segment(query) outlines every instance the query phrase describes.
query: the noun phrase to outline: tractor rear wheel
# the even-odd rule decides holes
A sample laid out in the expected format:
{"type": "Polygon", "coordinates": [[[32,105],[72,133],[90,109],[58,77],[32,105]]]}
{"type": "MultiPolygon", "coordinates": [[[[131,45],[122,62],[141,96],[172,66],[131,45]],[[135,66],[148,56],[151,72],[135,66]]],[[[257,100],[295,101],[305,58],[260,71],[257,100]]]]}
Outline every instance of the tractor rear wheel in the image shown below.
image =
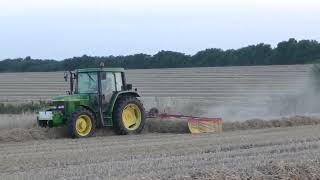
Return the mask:
{"type": "Polygon", "coordinates": [[[135,97],[128,96],[124,96],[119,99],[116,103],[114,107],[113,116],[114,131],[118,134],[122,135],[133,134],[139,134],[143,130],[145,123],[146,116],[145,114],[145,110],[140,100],[139,100],[135,97]]]}
{"type": "Polygon", "coordinates": [[[79,108],[79,109],[72,113],[71,117],[68,123],[68,130],[70,135],[74,138],[80,138],[89,137],[93,135],[95,131],[96,123],[96,121],[94,115],[88,110],[84,108],[79,108]]]}

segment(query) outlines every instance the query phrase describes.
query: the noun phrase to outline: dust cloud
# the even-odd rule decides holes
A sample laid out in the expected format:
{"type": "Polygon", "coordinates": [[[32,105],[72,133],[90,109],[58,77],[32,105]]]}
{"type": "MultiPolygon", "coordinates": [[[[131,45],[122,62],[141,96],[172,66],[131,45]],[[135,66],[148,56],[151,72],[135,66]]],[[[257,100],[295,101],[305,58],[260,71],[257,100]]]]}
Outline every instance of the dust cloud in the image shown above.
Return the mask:
{"type": "Polygon", "coordinates": [[[242,96],[240,100],[234,101],[228,100],[221,102],[210,101],[210,98],[201,100],[194,98],[185,98],[163,97],[148,98],[143,100],[147,107],[146,110],[156,106],[160,112],[165,113],[180,114],[196,116],[211,117],[219,117],[223,118],[224,122],[229,122],[244,121],[250,119],[259,119],[268,120],[276,118],[298,116],[296,115],[311,116],[316,116],[320,115],[320,68],[315,72],[314,67],[318,65],[314,65],[310,70],[308,78],[304,77],[300,79],[297,77],[296,82],[299,88],[290,89],[290,87],[284,87],[276,90],[288,92],[279,95],[279,94],[276,95],[271,92],[266,91],[265,95],[256,95],[257,93],[252,93],[252,95],[242,96]]]}

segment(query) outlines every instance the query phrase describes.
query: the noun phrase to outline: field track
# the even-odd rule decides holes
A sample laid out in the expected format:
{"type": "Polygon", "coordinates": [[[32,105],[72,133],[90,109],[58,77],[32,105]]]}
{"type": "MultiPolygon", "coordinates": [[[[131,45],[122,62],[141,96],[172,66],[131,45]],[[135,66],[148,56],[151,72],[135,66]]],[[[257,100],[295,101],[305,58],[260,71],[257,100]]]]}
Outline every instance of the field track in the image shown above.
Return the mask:
{"type": "Polygon", "coordinates": [[[0,178],[5,179],[132,179],[215,179],[228,178],[235,179],[251,177],[255,179],[261,177],[269,179],[280,178],[312,179],[320,178],[320,125],[313,126],[303,126],[287,128],[275,128],[227,132],[220,134],[203,134],[199,135],[181,134],[148,134],[132,136],[108,136],[85,139],[65,139],[30,141],[19,143],[0,143],[0,178]]]}

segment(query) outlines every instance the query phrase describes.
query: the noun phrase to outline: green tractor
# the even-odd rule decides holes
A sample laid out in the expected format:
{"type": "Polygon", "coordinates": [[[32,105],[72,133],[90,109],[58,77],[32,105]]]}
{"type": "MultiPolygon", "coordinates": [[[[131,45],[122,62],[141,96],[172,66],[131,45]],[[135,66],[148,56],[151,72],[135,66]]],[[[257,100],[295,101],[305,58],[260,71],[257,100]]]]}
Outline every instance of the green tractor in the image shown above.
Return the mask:
{"type": "Polygon", "coordinates": [[[66,72],[64,76],[66,82],[69,78],[70,84],[70,91],[67,91],[67,95],[57,96],[52,99],[53,106],[46,110],[38,112],[37,120],[39,127],[51,127],[66,126],[70,135],[75,138],[82,138],[92,136],[97,128],[112,127],[116,133],[121,135],[132,134],[139,134],[143,129],[145,124],[146,114],[142,102],[136,97],[140,97],[136,89],[132,91],[132,85],[126,83],[124,68],[102,68],[92,68],[78,69],[72,72],[66,72]]]}

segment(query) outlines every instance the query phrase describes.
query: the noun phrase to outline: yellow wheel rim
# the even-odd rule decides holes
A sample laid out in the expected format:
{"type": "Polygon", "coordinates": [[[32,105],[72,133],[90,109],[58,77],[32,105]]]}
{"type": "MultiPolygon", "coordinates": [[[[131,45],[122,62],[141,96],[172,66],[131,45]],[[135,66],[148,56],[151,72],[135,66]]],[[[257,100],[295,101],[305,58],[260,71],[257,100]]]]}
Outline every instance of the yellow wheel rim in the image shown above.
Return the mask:
{"type": "Polygon", "coordinates": [[[92,128],[92,123],[91,118],[87,115],[80,115],[76,121],[76,132],[81,136],[85,136],[89,134],[92,128]]]}
{"type": "Polygon", "coordinates": [[[131,130],[135,130],[140,126],[141,122],[141,111],[139,107],[135,104],[129,104],[127,105],[126,105],[122,112],[122,120],[124,125],[126,129],[131,130]]]}

